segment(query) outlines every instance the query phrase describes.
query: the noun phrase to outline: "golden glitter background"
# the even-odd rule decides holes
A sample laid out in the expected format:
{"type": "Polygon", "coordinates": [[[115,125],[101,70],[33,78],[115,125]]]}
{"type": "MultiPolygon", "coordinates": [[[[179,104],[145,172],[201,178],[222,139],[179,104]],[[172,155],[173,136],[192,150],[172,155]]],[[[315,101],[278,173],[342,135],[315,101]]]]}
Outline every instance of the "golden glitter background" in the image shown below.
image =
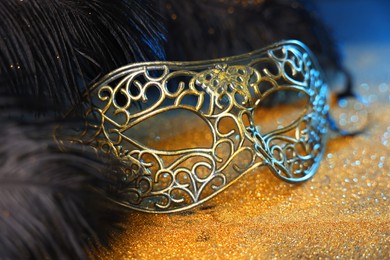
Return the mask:
{"type": "MultiPolygon", "coordinates": [[[[390,130],[390,105],[379,97],[390,96],[390,89],[380,85],[378,90],[378,100],[371,103],[368,109],[370,115],[368,128],[364,133],[354,137],[341,137],[330,140],[326,153],[319,170],[315,177],[304,184],[296,186],[284,183],[277,179],[267,171],[254,171],[241,178],[237,183],[215,198],[196,209],[176,214],[148,214],[135,212],[130,215],[123,234],[112,245],[112,250],[102,252],[101,257],[105,259],[128,259],[135,258],[144,259],[220,257],[225,258],[249,258],[253,256],[264,258],[362,258],[390,258],[389,237],[390,231],[389,200],[390,154],[389,142],[390,130]]],[[[371,95],[375,86],[368,89],[371,95]]],[[[368,86],[363,84],[361,90],[368,86]]]]}
{"type": "MultiPolygon", "coordinates": [[[[246,175],[230,188],[201,207],[183,213],[155,215],[134,212],[130,214],[123,234],[115,240],[110,251],[101,252],[101,259],[153,259],[194,257],[249,258],[253,256],[264,258],[358,258],[385,259],[390,257],[389,244],[390,225],[389,206],[390,149],[389,145],[390,127],[390,89],[386,83],[377,85],[361,84],[358,91],[369,101],[369,125],[364,133],[354,137],[341,137],[331,139],[319,170],[313,179],[301,185],[293,186],[282,182],[266,171],[257,170],[246,175]]],[[[187,135],[175,137],[177,142],[190,137],[187,135]]],[[[203,135],[197,135],[192,137],[195,143],[203,135]]]]}
{"type": "MultiPolygon", "coordinates": [[[[284,259],[299,258],[321,258],[344,259],[348,258],[390,259],[390,216],[389,212],[390,146],[390,96],[389,63],[383,57],[390,57],[390,47],[371,45],[346,45],[347,52],[346,63],[353,73],[357,92],[367,101],[369,117],[367,129],[362,134],[352,137],[338,137],[330,140],[320,168],[314,178],[301,185],[295,186],[284,183],[266,171],[254,171],[241,178],[238,182],[215,198],[196,209],[175,214],[150,214],[134,212],[129,215],[123,234],[116,238],[111,249],[100,252],[101,259],[134,259],[203,258],[280,258],[284,259]]],[[[195,143],[197,138],[203,138],[201,134],[192,137],[195,143]]],[[[178,143],[182,137],[189,138],[185,135],[176,137],[178,143]]]]}

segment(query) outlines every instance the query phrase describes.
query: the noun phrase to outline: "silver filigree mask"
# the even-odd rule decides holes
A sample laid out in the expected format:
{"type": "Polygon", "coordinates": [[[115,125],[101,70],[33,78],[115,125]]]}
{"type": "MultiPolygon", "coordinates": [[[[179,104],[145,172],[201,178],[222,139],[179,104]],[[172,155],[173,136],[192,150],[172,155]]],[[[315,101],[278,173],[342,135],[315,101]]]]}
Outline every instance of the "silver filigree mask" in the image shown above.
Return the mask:
{"type": "MultiPolygon", "coordinates": [[[[114,155],[129,165],[124,186],[129,198],[119,203],[131,208],[146,212],[175,212],[191,208],[211,198],[229,186],[246,173],[262,166],[268,167],[275,176],[290,183],[299,183],[307,180],[313,176],[319,165],[325,148],[328,125],[326,119],[328,111],[327,96],[327,87],[323,80],[316,60],[306,46],[297,41],[285,41],[248,54],[215,60],[196,62],[150,62],[134,64],[119,69],[109,74],[91,88],[88,94],[92,99],[92,107],[85,113],[86,127],[74,140],[114,155]],[[150,146],[142,136],[142,132],[170,132],[163,126],[172,125],[171,120],[181,120],[188,117],[201,121],[203,125],[200,138],[209,140],[204,143],[187,147],[150,146]],[[255,112],[261,107],[269,105],[269,97],[280,92],[295,93],[296,98],[288,95],[283,97],[284,103],[302,96],[306,100],[299,113],[286,125],[264,132],[255,119],[255,112]],[[145,122],[158,117],[160,119],[141,127],[145,122]],[[184,111],[188,116],[182,117],[178,114],[184,111]]],[[[289,110],[284,110],[284,115],[290,117],[289,110]]]]}

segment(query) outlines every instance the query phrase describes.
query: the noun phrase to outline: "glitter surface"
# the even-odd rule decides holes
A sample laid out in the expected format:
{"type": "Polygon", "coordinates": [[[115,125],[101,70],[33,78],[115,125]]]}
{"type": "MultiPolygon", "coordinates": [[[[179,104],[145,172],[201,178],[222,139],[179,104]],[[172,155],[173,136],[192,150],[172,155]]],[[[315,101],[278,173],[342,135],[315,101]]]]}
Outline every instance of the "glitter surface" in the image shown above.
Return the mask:
{"type": "MultiPolygon", "coordinates": [[[[352,137],[340,137],[331,139],[319,170],[315,177],[304,184],[296,186],[284,183],[265,170],[256,170],[245,175],[237,183],[215,198],[196,209],[175,214],[150,214],[134,212],[130,214],[123,234],[115,239],[110,250],[103,250],[99,256],[104,259],[152,259],[200,257],[241,258],[257,257],[264,258],[361,258],[388,259],[390,255],[390,217],[389,212],[390,146],[389,142],[390,130],[390,88],[384,83],[376,84],[360,83],[357,89],[361,96],[369,101],[368,112],[368,127],[362,134],[352,137]]],[[[197,138],[202,138],[202,134],[193,136],[195,143],[197,138]]],[[[180,136],[174,140],[180,142],[180,136]]]]}
{"type": "MultiPolygon", "coordinates": [[[[129,215],[124,232],[113,241],[111,249],[100,252],[100,258],[109,259],[227,258],[232,259],[239,258],[290,259],[301,258],[362,259],[390,259],[390,181],[390,79],[388,58],[390,53],[390,47],[382,44],[359,44],[354,41],[346,45],[346,65],[352,72],[355,82],[356,90],[367,104],[368,123],[363,133],[352,137],[334,137],[330,140],[320,168],[314,178],[303,184],[296,186],[284,183],[265,170],[256,170],[245,175],[236,183],[215,198],[195,209],[175,214],[150,214],[134,212],[129,215]]],[[[195,134],[183,134],[174,138],[175,142],[181,142],[180,138],[188,138],[197,144],[204,136],[200,128],[195,134]]],[[[353,122],[360,119],[342,115],[342,123],[353,122]]],[[[162,142],[164,138],[157,132],[152,134],[156,141],[162,142]]],[[[348,26],[348,32],[352,32],[351,28],[362,28],[354,25],[348,26]]],[[[341,4],[338,0],[332,4],[341,4]]],[[[185,133],[187,128],[181,127],[185,133]]]]}

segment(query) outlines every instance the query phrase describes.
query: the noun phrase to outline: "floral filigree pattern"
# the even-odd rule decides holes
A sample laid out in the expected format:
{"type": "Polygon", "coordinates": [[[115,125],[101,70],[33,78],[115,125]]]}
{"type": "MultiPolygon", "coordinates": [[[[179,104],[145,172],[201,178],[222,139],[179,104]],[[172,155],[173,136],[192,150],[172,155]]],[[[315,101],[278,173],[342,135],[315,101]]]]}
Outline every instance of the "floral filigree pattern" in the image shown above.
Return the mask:
{"type": "Polygon", "coordinates": [[[110,74],[90,90],[94,107],[85,115],[97,114],[93,125],[87,119],[86,128],[74,139],[114,154],[129,164],[129,173],[124,183],[128,199],[120,203],[135,209],[148,212],[172,212],[190,208],[211,198],[234,182],[245,173],[260,166],[267,166],[278,178],[293,183],[305,181],[314,174],[318,166],[325,146],[327,127],[326,116],[328,108],[326,84],[322,81],[320,71],[309,50],[299,42],[290,41],[280,43],[263,50],[242,56],[204,62],[190,63],[159,62],[141,63],[122,68],[110,74]],[[134,138],[129,131],[144,121],[168,111],[184,110],[197,116],[206,124],[211,136],[211,145],[207,147],[193,147],[171,150],[162,150],[147,145],[134,138]],[[273,93],[285,90],[294,90],[307,97],[308,101],[300,116],[287,126],[262,134],[255,124],[253,117],[259,103],[273,93]],[[229,129],[224,129],[224,121],[229,121],[229,129]]]}

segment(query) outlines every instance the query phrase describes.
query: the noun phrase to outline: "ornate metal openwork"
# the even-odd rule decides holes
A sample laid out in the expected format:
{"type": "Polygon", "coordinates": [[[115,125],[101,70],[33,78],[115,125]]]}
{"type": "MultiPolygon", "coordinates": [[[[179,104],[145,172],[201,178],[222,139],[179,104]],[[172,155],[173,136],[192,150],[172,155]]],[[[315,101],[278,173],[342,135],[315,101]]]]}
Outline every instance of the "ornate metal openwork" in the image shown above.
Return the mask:
{"type": "MultiPolygon", "coordinates": [[[[90,89],[89,93],[93,106],[86,113],[86,127],[75,140],[113,154],[129,163],[128,174],[125,183],[128,200],[119,202],[131,208],[147,212],[172,212],[191,208],[211,198],[226,188],[244,174],[260,166],[267,166],[278,178],[291,183],[297,183],[310,179],[317,169],[325,146],[327,129],[326,115],[328,110],[326,85],[321,78],[320,70],[310,51],[298,41],[288,41],[276,44],[265,49],[239,56],[216,60],[197,62],[154,62],[140,63],[121,68],[111,73],[90,89]],[[212,143],[206,147],[193,147],[170,150],[163,150],[148,146],[129,132],[141,123],[168,111],[175,112],[185,111],[194,115],[206,124],[212,143]],[[307,102],[301,114],[287,126],[263,134],[256,125],[254,118],[254,110],[271,94],[286,90],[293,91],[306,98],[307,102]],[[225,120],[230,122],[230,131],[222,130],[221,126],[225,120]]],[[[172,117],[166,118],[168,124],[172,117]]]]}

